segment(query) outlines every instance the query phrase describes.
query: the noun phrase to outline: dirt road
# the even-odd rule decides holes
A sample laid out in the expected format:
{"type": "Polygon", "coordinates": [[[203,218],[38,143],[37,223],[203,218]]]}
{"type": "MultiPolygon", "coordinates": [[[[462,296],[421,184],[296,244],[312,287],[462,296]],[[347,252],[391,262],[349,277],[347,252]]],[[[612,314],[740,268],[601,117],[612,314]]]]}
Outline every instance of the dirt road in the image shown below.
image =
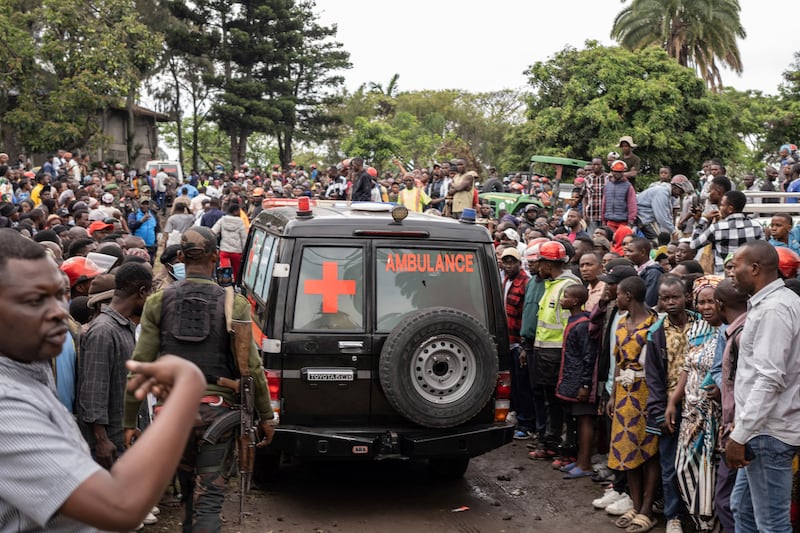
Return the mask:
{"type": "MultiPolygon", "coordinates": [[[[437,482],[429,477],[424,465],[412,463],[346,463],[320,466],[292,465],[281,469],[280,478],[270,484],[254,488],[247,496],[246,508],[250,513],[241,527],[238,523],[238,496],[234,479],[225,506],[225,532],[322,533],[441,533],[566,532],[620,533],[606,513],[591,509],[591,500],[601,495],[602,489],[587,478],[567,481],[547,463],[528,460],[525,442],[515,442],[472,461],[464,479],[454,482],[437,482]],[[453,509],[468,508],[457,512],[453,509]]],[[[144,529],[145,533],[159,531],[180,531],[177,509],[164,508],[159,523],[144,529]]],[[[653,531],[664,531],[662,526],[653,531]]]]}

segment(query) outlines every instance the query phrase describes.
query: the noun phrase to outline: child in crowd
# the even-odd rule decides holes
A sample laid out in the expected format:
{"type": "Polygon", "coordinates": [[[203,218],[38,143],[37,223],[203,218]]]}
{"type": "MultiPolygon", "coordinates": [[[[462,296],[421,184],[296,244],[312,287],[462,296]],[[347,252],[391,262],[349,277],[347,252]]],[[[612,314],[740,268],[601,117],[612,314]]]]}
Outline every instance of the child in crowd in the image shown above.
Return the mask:
{"type": "Polygon", "coordinates": [[[658,456],[658,436],[646,431],[645,412],[648,396],[648,388],[641,358],[649,330],[657,320],[657,314],[644,304],[646,288],[643,280],[637,276],[623,279],[617,288],[617,304],[620,310],[628,312],[621,320],[615,336],[615,350],[616,365],[614,385],[608,407],[612,419],[611,448],[609,452],[608,465],[611,469],[626,471],[633,507],[615,522],[616,527],[625,528],[628,533],[642,533],[654,528],[653,505],[656,490],[660,480],[660,470],[658,456]]]}
{"type": "Polygon", "coordinates": [[[578,446],[577,461],[560,468],[566,474],[563,479],[575,479],[592,475],[591,456],[594,434],[594,426],[596,419],[596,376],[597,344],[589,336],[589,313],[582,309],[588,298],[588,290],[583,285],[573,285],[565,288],[560,305],[569,310],[570,315],[564,334],[561,365],[556,391],[556,396],[564,401],[564,410],[577,418],[578,446]]]}

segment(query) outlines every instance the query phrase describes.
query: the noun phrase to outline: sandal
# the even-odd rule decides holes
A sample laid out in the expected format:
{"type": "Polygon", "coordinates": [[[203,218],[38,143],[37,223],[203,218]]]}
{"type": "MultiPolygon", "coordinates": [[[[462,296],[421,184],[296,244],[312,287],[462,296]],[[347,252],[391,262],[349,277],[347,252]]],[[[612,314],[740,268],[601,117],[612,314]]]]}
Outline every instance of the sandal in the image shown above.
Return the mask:
{"type": "Polygon", "coordinates": [[[656,524],[656,520],[651,518],[646,515],[642,514],[637,514],[630,523],[626,529],[626,533],[642,533],[647,532],[654,528],[656,524]]]}
{"type": "Polygon", "coordinates": [[[616,527],[621,528],[627,528],[637,516],[638,514],[635,509],[631,509],[618,518],[614,523],[616,527]]]}
{"type": "Polygon", "coordinates": [[[529,458],[535,460],[549,460],[557,456],[557,452],[552,450],[544,449],[539,449],[529,453],[529,458]]]}

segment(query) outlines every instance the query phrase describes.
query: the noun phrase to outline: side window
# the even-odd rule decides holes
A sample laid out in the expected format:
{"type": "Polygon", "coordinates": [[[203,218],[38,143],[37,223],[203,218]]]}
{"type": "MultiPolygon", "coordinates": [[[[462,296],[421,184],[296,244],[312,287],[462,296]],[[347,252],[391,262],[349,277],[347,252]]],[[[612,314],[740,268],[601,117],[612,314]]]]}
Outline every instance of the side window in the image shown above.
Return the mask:
{"type": "Polygon", "coordinates": [[[422,309],[439,306],[449,307],[466,312],[482,323],[486,324],[486,289],[479,259],[475,251],[443,250],[403,248],[378,248],[376,262],[376,286],[380,288],[377,292],[377,332],[390,332],[406,314],[422,309]]]}
{"type": "Polygon", "coordinates": [[[261,230],[255,228],[251,245],[247,253],[242,283],[249,292],[264,302],[268,301],[271,275],[277,255],[277,238],[261,230]]]}
{"type": "Polygon", "coordinates": [[[364,294],[363,248],[357,247],[322,247],[312,246],[303,249],[294,309],[293,326],[294,330],[327,330],[362,331],[364,327],[364,294]]]}

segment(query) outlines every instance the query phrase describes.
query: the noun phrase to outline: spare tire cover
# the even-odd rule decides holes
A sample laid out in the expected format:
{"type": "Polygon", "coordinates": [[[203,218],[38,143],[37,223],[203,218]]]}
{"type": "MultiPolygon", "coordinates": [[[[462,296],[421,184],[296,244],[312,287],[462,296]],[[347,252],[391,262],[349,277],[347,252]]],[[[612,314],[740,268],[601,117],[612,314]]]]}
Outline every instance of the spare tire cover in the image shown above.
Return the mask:
{"type": "Polygon", "coordinates": [[[462,424],[478,414],[490,399],[496,386],[498,367],[497,348],[485,326],[471,315],[452,308],[436,307],[418,311],[405,316],[389,335],[382,349],[379,362],[380,382],[388,402],[405,418],[423,426],[433,428],[446,428],[462,424]]]}

